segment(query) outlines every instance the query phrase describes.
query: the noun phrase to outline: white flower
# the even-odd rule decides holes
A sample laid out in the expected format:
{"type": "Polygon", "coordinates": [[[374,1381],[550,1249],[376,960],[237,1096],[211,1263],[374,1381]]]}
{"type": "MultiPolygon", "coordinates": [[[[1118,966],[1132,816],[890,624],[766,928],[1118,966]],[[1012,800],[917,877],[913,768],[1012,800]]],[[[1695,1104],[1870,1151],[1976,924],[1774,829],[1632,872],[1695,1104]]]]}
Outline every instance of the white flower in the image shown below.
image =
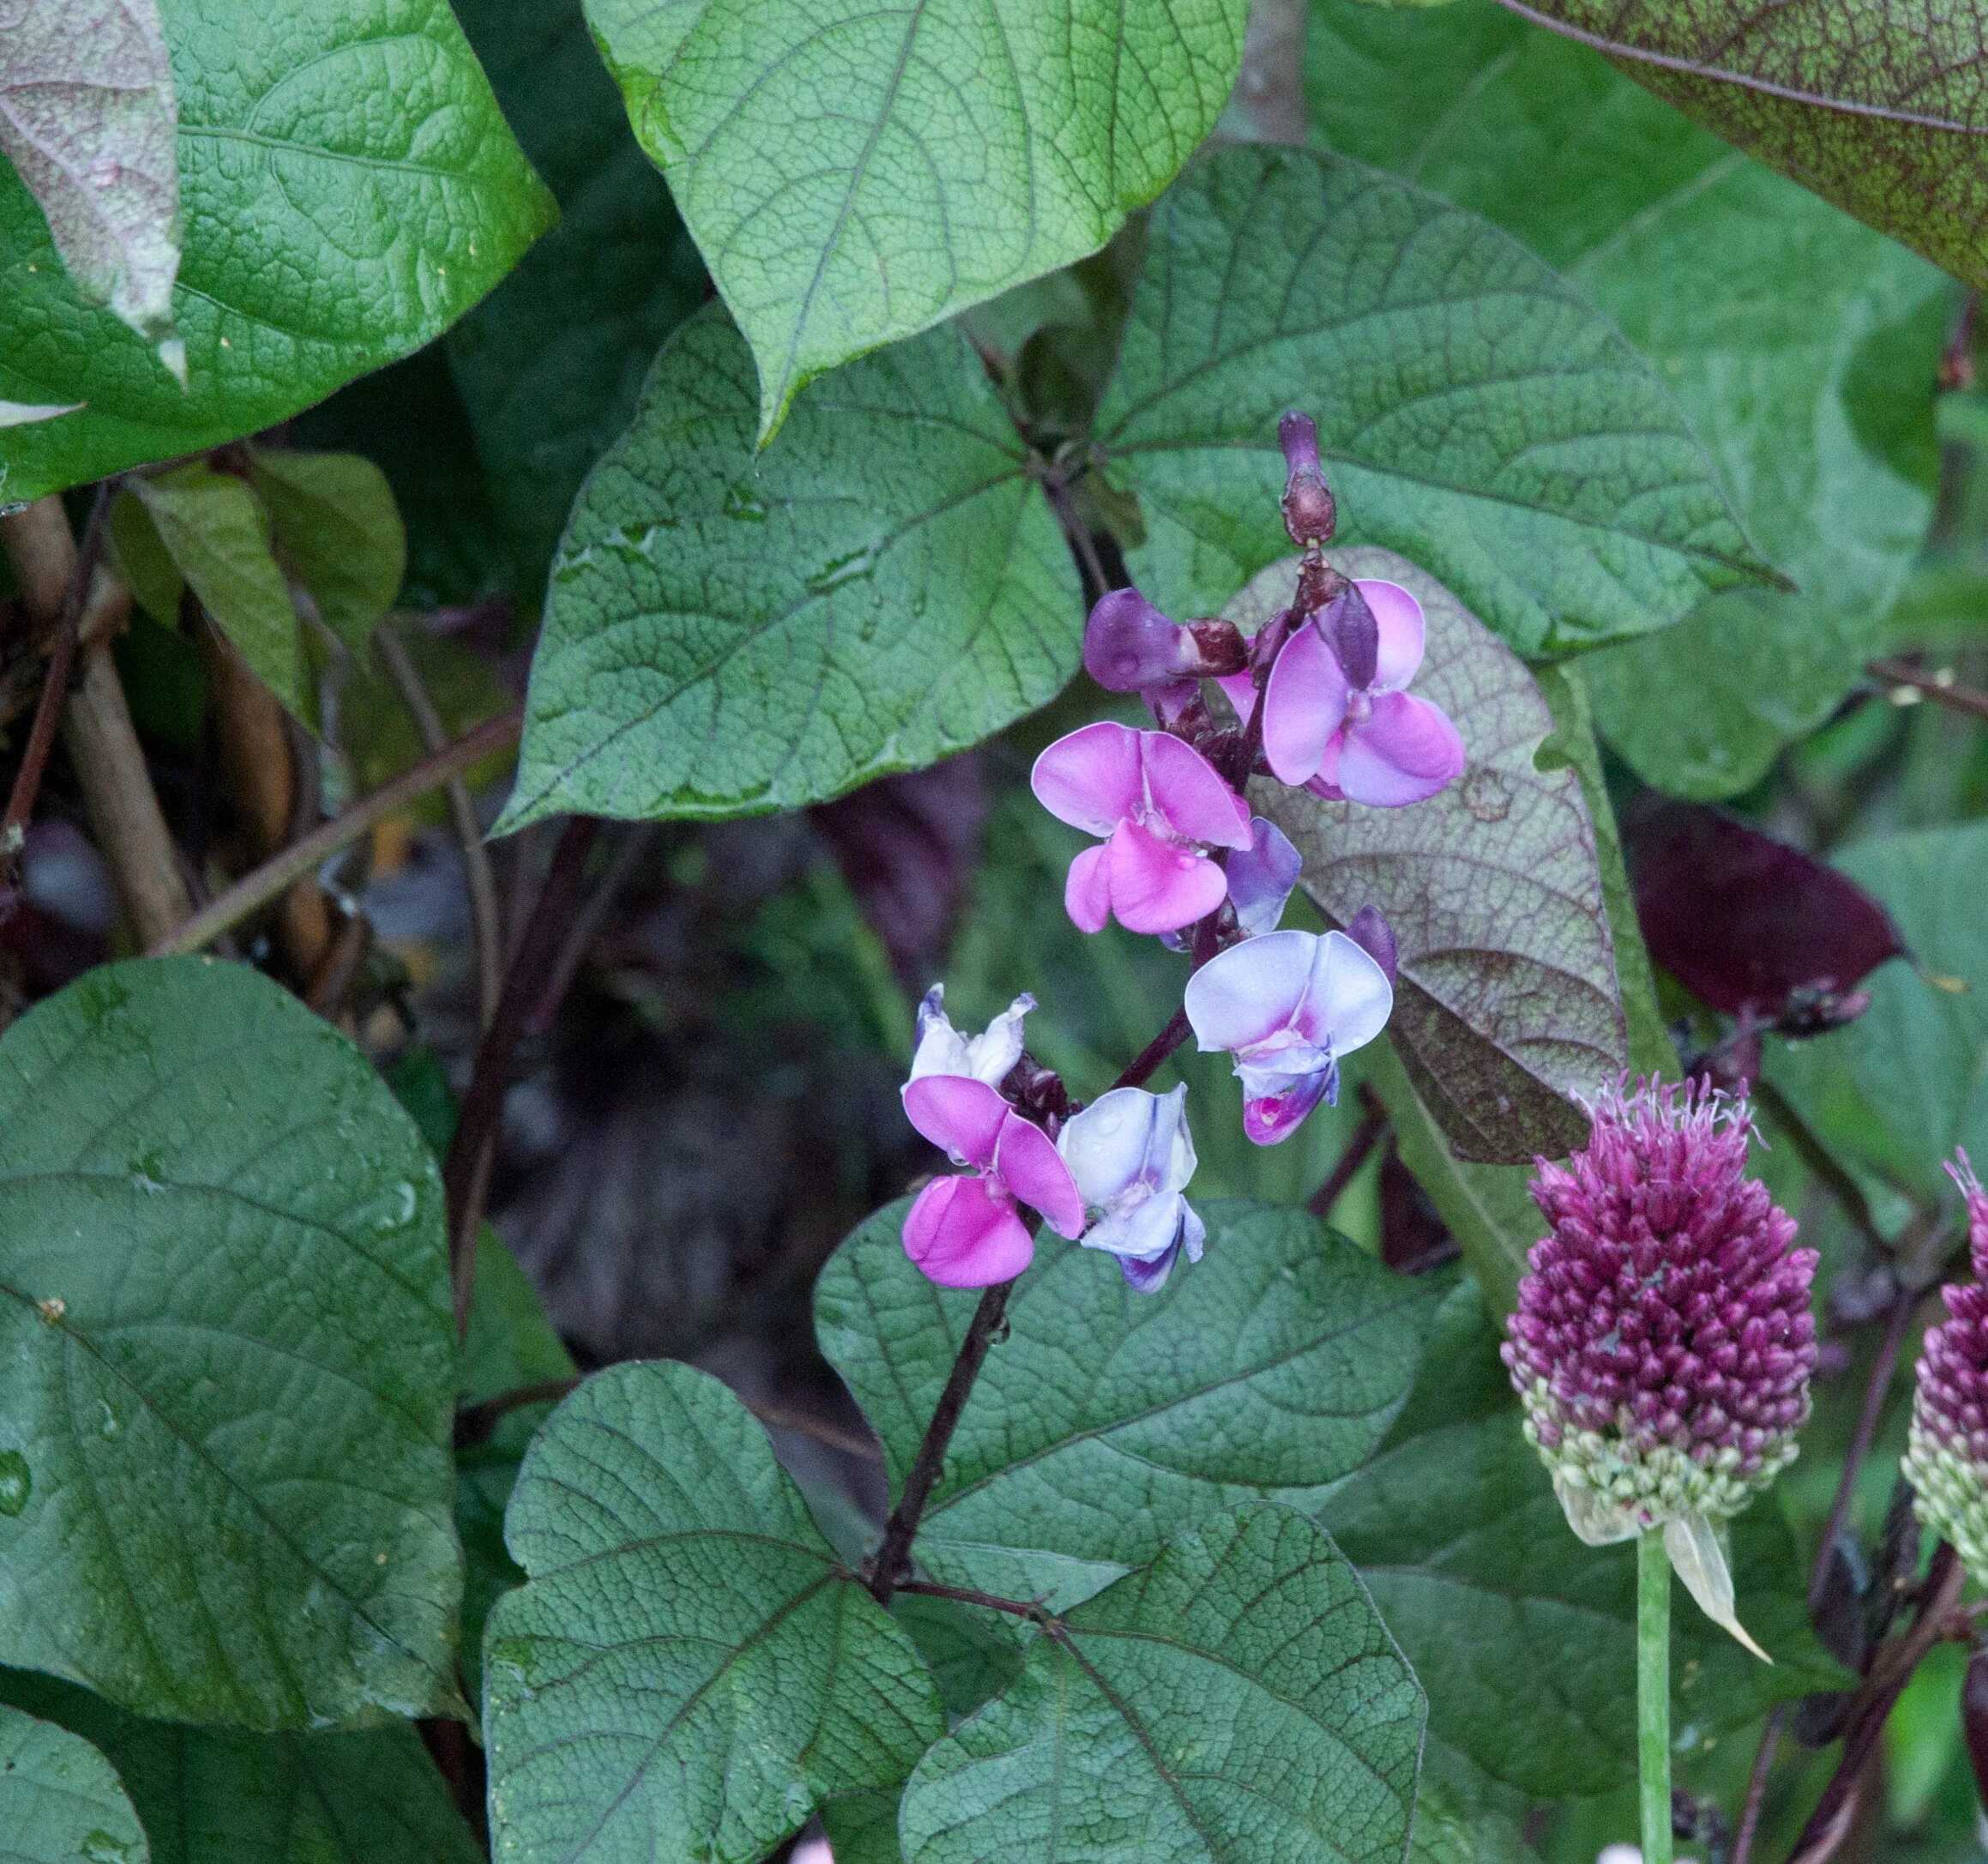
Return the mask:
{"type": "Polygon", "coordinates": [[[979,1035],[967,1038],[954,1028],[943,1009],[943,984],[931,986],[918,1010],[918,1042],[908,1080],[938,1075],[969,1077],[997,1088],[1015,1065],[1023,1049],[1022,1022],[1026,1014],[1038,1006],[1033,995],[1022,993],[979,1035]]]}
{"type": "Polygon", "coordinates": [[[1080,1241],[1118,1257],[1126,1282],[1141,1292],[1155,1292],[1164,1284],[1183,1249],[1190,1263],[1202,1259],[1206,1227],[1182,1194],[1196,1170],[1196,1153],[1184,1116],[1185,1084],[1162,1097],[1134,1087],[1111,1089],[1065,1123],[1057,1143],[1093,1219],[1080,1241]]]}

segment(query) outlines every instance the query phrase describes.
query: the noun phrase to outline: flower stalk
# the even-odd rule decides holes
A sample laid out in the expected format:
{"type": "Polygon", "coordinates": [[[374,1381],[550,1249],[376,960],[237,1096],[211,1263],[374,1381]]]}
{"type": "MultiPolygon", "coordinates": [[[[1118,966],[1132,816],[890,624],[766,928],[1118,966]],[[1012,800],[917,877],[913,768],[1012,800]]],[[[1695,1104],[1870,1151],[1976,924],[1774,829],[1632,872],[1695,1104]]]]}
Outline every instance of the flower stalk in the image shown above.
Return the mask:
{"type": "Polygon", "coordinates": [[[1638,1536],[1636,1641],[1640,1825],[1642,1864],[1673,1864],[1672,1803],[1669,1669],[1671,1566],[1660,1529],[1645,1530],[1638,1536]]]}

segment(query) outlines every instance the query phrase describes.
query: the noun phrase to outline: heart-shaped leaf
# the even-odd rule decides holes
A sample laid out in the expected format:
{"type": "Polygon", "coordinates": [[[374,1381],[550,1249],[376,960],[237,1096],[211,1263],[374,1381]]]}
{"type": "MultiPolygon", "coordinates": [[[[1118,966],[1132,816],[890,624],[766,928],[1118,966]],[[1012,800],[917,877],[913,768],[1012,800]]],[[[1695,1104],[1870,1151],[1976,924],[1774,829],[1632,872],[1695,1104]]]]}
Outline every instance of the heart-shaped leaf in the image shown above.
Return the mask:
{"type": "MultiPolygon", "coordinates": [[[[1045,1238],[1009,1307],[1010,1337],[990,1356],[960,1422],[915,1545],[919,1562],[944,1579],[1003,1594],[1072,1603],[1153,1556],[1162,1540],[1245,1498],[1308,1499],[1360,1463],[1393,1419],[1410,1382],[1431,1286],[1395,1276],[1300,1211],[1238,1203],[1208,1203],[1207,1256],[1153,1295],[1130,1291],[1106,1258],[1045,1238]]],[[[882,1439],[893,1487],[902,1482],[975,1306],[973,1294],[936,1288],[908,1262],[900,1240],[905,1205],[889,1205],[852,1234],[823,1271],[816,1298],[818,1339],[882,1439]]]]}
{"type": "MultiPolygon", "coordinates": [[[[15,173],[0,166],[0,398],[27,403],[86,402],[79,413],[0,433],[0,501],[29,498],[138,463],[196,452],[274,424],[436,336],[498,281],[552,219],[552,202],[517,149],[446,0],[309,0],[281,7],[164,0],[161,10],[180,109],[177,152],[185,243],[172,309],[185,349],[185,387],[145,339],[91,299],[63,267],[36,202],[15,173]]],[[[71,31],[74,9],[51,8],[71,31]]]]}
{"type": "Polygon", "coordinates": [[[1636,635],[1678,619],[1714,590],[1771,579],[1729,509],[1711,462],[1663,382],[1576,290],[1486,221],[1361,165],[1288,150],[1230,148],[1196,165],[1151,215],[1147,265],[1096,430],[1112,478],[1138,494],[1147,540],[1127,556],[1139,585],[1174,614],[1209,613],[1290,546],[1278,509],[1286,469],[1276,437],[1280,413],[1299,405],[1315,416],[1343,543],[1388,545],[1426,564],[1522,653],[1574,649],[1636,635]]]}
{"type": "Polygon", "coordinates": [[[143,1714],[266,1728],[311,1727],[449,1710],[461,1561],[449,1518],[449,1433],[455,1361],[438,1180],[430,1154],[372,1068],[343,1037],[272,982],[244,967],[182,958],[104,966],[28,1013],[0,1039],[0,1350],[10,1366],[8,1403],[0,1414],[0,1660],[73,1678],[143,1714]]]}
{"type": "Polygon", "coordinates": [[[799,1491],[775,1463],[763,1430],[718,1381],[681,1364],[625,1364],[595,1376],[558,1408],[528,1451],[505,1521],[509,1547],[531,1579],[497,1604],[485,1638],[485,1710],[495,1855],[501,1861],[644,1864],[661,1855],[756,1864],[828,1797],[902,1780],[943,1725],[932,1679],[912,1643],[822,1539],[799,1491]]]}
{"type": "Polygon", "coordinates": [[[144,1831],[114,1768],[106,1758],[80,1736],[11,1706],[0,1704],[0,1830],[6,1832],[4,1856],[13,1864],[148,1864],[150,1856],[144,1831]]]}
{"type": "Polygon", "coordinates": [[[662,351],[632,426],[592,474],[562,544],[533,671],[517,784],[500,829],[571,810],[624,817],[738,816],[826,800],[876,776],[931,763],[980,739],[1053,696],[1075,671],[1083,614],[1075,570],[1021,445],[978,363],[957,333],[938,331],[851,368],[806,393],[774,447],[756,456],[750,359],[738,335],[715,312],[691,320],[662,351]]]}
{"type": "MultiPolygon", "coordinates": [[[[1389,552],[1368,549],[1334,553],[1343,573],[1398,582],[1424,606],[1427,652],[1413,689],[1444,708],[1461,733],[1468,761],[1462,777],[1436,798],[1401,809],[1380,809],[1324,800],[1267,779],[1252,787],[1252,805],[1282,828],[1305,856],[1301,884],[1332,922],[1343,926],[1370,902],[1386,914],[1397,941],[1401,969],[1389,1035],[1418,1089],[1461,1157],[1497,1161],[1564,1154],[1585,1137],[1587,1119],[1569,1099],[1629,1066],[1628,1041],[1593,825],[1575,769],[1539,769],[1537,754],[1556,728],[1552,714],[1525,665],[1432,576],[1389,552]]],[[[1290,601],[1295,558],[1267,569],[1227,612],[1250,630],[1290,601]]]]}
{"type": "Polygon", "coordinates": [[[1167,1543],[1147,1569],[1123,1579],[1036,1637],[1018,1680],[928,1754],[907,1784],[899,1824],[907,1864],[971,1864],[994,1856],[1054,1857],[1061,1864],[1278,1864],[1292,1858],[1330,1857],[1347,1864],[1395,1864],[1406,1853],[1426,1710],[1421,1690],[1352,1566],[1314,1521],[1292,1510],[1256,1503],[1220,1515],[1167,1543]]]}
{"type": "MultiPolygon", "coordinates": [[[[151,1840],[150,1864],[473,1864],[482,1855],[413,1728],[401,1724],[349,1733],[263,1734],[142,1719],[83,1690],[21,1672],[0,1672],[0,1696],[87,1739],[115,1765],[151,1840]]],[[[59,1864],[127,1864],[116,1853],[63,1852],[59,1864]]],[[[128,1863],[145,1864],[141,1850],[128,1863]]]]}
{"type": "Polygon", "coordinates": [[[1244,0],[1066,0],[996,10],[972,0],[933,0],[889,11],[854,0],[772,8],[753,0],[658,7],[648,0],[587,0],[587,18],[624,93],[637,136],[660,167],[759,365],[758,437],[770,437],[796,392],[816,375],[1101,247],[1130,211],[1158,195],[1216,121],[1239,69],[1247,9],[1244,0]]]}

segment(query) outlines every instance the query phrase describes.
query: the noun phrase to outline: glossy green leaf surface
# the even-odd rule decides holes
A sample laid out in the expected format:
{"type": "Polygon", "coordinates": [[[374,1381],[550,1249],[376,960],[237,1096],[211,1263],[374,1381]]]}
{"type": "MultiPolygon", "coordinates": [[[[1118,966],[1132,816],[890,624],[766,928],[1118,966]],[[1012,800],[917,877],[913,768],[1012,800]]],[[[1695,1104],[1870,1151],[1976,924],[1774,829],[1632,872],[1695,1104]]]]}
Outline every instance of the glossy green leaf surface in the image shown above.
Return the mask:
{"type": "Polygon", "coordinates": [[[1405,1855],[1421,1752],[1425,1703],[1413,1676],[1352,1567],[1315,1523],[1296,1511],[1256,1503],[1220,1515],[1166,1543],[1150,1566],[1117,1583],[1033,1641],[1019,1680],[928,1754],[907,1786],[899,1825],[907,1864],[971,1864],[999,1855],[1054,1858],[1061,1864],[1278,1864],[1298,1858],[1393,1864],[1405,1855]]]}
{"type": "Polygon", "coordinates": [[[623,89],[638,138],[660,167],[757,364],[760,438],[779,426],[795,393],[816,375],[1100,247],[1130,212],[1158,195],[1216,121],[1239,69],[1246,13],[1244,0],[1068,0],[1025,4],[940,0],[877,6],[852,0],[801,0],[771,9],[751,0],[706,0],[659,7],[642,0],[587,0],[587,18],[623,89]]]}
{"type": "Polygon", "coordinates": [[[0,1041],[0,1348],[13,1369],[0,1433],[0,1658],[72,1678],[146,1715],[265,1728],[317,1727],[449,1710],[461,1561],[449,1517],[449,1425],[455,1366],[438,1180],[428,1150],[368,1063],[336,1032],[274,983],[238,965],[182,958],[104,966],[20,1019],[0,1041]]]}
{"type": "MultiPolygon", "coordinates": [[[[22,1672],[0,1672],[0,1696],[87,1738],[115,1764],[151,1842],[150,1864],[471,1864],[482,1855],[414,1728],[402,1724],[350,1733],[264,1734],[147,1720],[122,1711],[84,1690],[22,1672]]],[[[125,1859],[64,1853],[61,1864],[124,1864],[125,1859]]]]}
{"type": "Polygon", "coordinates": [[[1714,590],[1771,579],[1727,504],[1713,465],[1666,384],[1582,295],[1488,222],[1360,164],[1253,147],[1222,151],[1197,164],[1151,215],[1146,269],[1096,429],[1114,480],[1138,494],[1147,540],[1127,558],[1139,585],[1173,614],[1212,613],[1256,571],[1290,552],[1278,507],[1286,470],[1275,433],[1282,410],[1302,405],[1317,419],[1324,467],[1339,503],[1338,542],[1389,546],[1429,570],[1521,653],[1560,652],[1632,636],[1678,619],[1714,590]]]}
{"type": "Polygon", "coordinates": [[[14,1707],[0,1704],[0,1855],[15,1864],[149,1864],[147,1839],[117,1774],[107,1758],[80,1736],[14,1707]]]}
{"type": "Polygon", "coordinates": [[[937,331],[840,373],[804,395],[774,446],[755,454],[750,358],[723,317],[709,313],[687,324],[659,358],[633,425],[589,478],[560,549],[532,677],[517,787],[500,825],[509,829],[562,810],[627,817],[738,816],[827,799],[877,775],[923,765],[976,742],[1056,694],[1077,667],[1083,612],[1075,566],[996,395],[960,335],[937,331]]]}
{"type": "Polygon", "coordinates": [[[28,498],[132,465],[195,451],[269,425],[436,336],[497,281],[551,220],[551,202],[514,142],[446,0],[315,0],[294,9],[250,0],[163,0],[161,10],[179,103],[178,157],[185,239],[172,310],[186,349],[186,390],[148,343],[107,308],[92,308],[63,269],[37,205],[15,174],[0,170],[0,324],[9,335],[0,364],[0,401],[86,403],[78,413],[0,432],[0,501],[28,498]]]}
{"type": "MultiPolygon", "coordinates": [[[[1525,664],[1437,581],[1413,564],[1383,550],[1334,550],[1331,559],[1344,574],[1398,582],[1423,605],[1428,645],[1413,690],[1444,708],[1462,736],[1467,763],[1462,775],[1437,796],[1404,809],[1379,809],[1325,800],[1264,778],[1251,789],[1252,806],[1282,827],[1305,858],[1300,883],[1332,922],[1343,926],[1369,902],[1384,913],[1396,937],[1401,968],[1388,1035],[1455,1149],[1466,1158],[1508,1162],[1563,1153],[1585,1136],[1587,1122],[1575,1099],[1629,1066],[1628,1037],[1594,829],[1578,775],[1566,765],[1540,769],[1539,751],[1557,728],[1551,711],[1525,664]]],[[[1292,558],[1262,572],[1226,611],[1250,630],[1289,602],[1298,561],[1292,558]]]]}
{"type": "Polygon", "coordinates": [[[943,1727],[937,1692],[917,1650],[822,1541],[798,1490],[775,1463],[762,1427],[716,1380],[682,1365],[658,1361],[623,1365],[597,1375],[558,1408],[527,1453],[506,1519],[507,1541],[531,1581],[498,1603],[485,1638],[485,1711],[495,1855],[499,1860],[611,1864],[674,1855],[754,1864],[804,1823],[818,1801],[901,1779],[943,1727]]]}
{"type": "MultiPolygon", "coordinates": [[[[1205,1258],[1149,1296],[1128,1290],[1108,1258],[1046,1239],[1009,1305],[1010,1335],[983,1368],[924,1517],[916,1556],[936,1577],[1004,1595],[1072,1604],[1153,1556],[1162,1541],[1236,1502],[1261,1496],[1304,1502],[1359,1464],[1390,1424],[1411,1380],[1430,1288],[1391,1274],[1300,1211],[1219,1201],[1201,1207],[1209,1234],[1205,1258]]],[[[818,1340],[881,1438],[894,1488],[907,1469],[976,1303],[973,1293],[937,1288],[907,1261],[901,1243],[903,1204],[886,1206],[847,1239],[823,1271],[816,1296],[818,1340]]]]}

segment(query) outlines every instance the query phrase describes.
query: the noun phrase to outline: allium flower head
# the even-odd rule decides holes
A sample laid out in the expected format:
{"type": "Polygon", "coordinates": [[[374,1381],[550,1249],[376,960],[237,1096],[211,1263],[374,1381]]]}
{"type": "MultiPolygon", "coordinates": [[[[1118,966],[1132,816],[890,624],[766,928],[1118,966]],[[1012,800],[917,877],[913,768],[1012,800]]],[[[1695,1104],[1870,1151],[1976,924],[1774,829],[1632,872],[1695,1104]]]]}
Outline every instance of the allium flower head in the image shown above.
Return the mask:
{"type": "Polygon", "coordinates": [[[1816,1253],[1790,1248],[1796,1225],[1744,1170],[1750,1126],[1745,1105],[1704,1088],[1643,1082],[1630,1093],[1612,1087],[1597,1099],[1589,1143],[1562,1167],[1540,1161],[1532,1193],[1551,1229],[1531,1251],[1503,1354],[1526,1412],[1526,1433],[1545,1460],[1569,1523],[1584,1541],[1599,1546],[1660,1526],[1673,1564],[1707,1614],[1753,1648],[1732,1615],[1732,1583],[1716,1530],[1796,1456],[1795,1433],[1806,1417],[1816,1349],[1809,1298],[1816,1253]]]}
{"type": "Polygon", "coordinates": [[[1924,1523],[1952,1542],[1967,1571],[1979,1582],[1988,1577],[1988,1199],[1964,1151],[1949,1169],[1967,1199],[1973,1280],[1942,1289],[1949,1318],[1927,1332],[1919,1362],[1914,1407],[1904,1471],[1915,1493],[1917,1515],[1924,1523]]]}

